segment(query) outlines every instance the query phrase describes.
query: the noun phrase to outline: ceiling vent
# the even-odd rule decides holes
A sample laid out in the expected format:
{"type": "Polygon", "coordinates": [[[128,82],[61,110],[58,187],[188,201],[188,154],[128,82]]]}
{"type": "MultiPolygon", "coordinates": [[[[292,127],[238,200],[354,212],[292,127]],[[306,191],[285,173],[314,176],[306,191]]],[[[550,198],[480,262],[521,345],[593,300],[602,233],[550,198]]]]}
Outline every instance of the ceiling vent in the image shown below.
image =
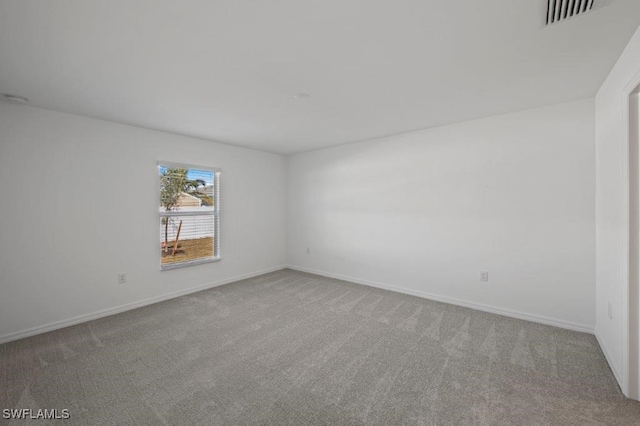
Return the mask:
{"type": "Polygon", "coordinates": [[[592,11],[602,7],[610,3],[613,0],[542,0],[545,5],[543,19],[545,27],[546,26],[562,22],[575,17],[584,15],[592,11]]]}

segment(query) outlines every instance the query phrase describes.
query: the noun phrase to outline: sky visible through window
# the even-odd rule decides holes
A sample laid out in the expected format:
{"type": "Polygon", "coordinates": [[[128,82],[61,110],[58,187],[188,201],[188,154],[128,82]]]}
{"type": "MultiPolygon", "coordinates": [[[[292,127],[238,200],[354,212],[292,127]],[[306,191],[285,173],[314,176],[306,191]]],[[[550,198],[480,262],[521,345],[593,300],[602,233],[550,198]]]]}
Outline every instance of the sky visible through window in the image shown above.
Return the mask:
{"type": "MultiPolygon", "coordinates": [[[[215,175],[213,171],[195,169],[190,167],[187,171],[187,178],[191,180],[201,179],[205,182],[207,186],[213,184],[215,175]]],[[[167,170],[167,166],[158,166],[159,174],[163,174],[167,170]]]]}

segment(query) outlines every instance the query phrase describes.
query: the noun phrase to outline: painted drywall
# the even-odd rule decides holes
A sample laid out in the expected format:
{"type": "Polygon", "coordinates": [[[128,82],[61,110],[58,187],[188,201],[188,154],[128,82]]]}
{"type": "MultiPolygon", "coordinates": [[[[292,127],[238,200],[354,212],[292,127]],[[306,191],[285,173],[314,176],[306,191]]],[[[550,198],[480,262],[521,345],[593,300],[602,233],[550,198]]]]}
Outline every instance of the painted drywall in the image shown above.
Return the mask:
{"type": "Polygon", "coordinates": [[[623,315],[623,295],[626,288],[627,266],[624,261],[627,248],[627,220],[628,216],[626,170],[627,135],[629,130],[624,119],[625,90],[640,70],[640,29],[634,35],[616,64],[597,93],[596,100],[596,285],[596,334],[614,373],[625,393],[629,395],[625,375],[623,340],[623,331],[625,327],[623,315]],[[608,314],[609,302],[612,308],[612,319],[608,314]]]}
{"type": "Polygon", "coordinates": [[[640,396],[639,392],[640,374],[640,297],[640,101],[640,85],[629,99],[629,210],[629,281],[628,290],[629,296],[628,308],[629,328],[628,332],[629,344],[629,371],[628,396],[637,400],[640,396]]]}
{"type": "Polygon", "coordinates": [[[636,280],[634,284],[629,286],[629,315],[630,319],[629,330],[630,348],[629,395],[635,399],[640,401],[640,87],[639,85],[630,101],[630,145],[635,146],[635,155],[629,160],[635,160],[637,165],[634,169],[635,189],[633,189],[635,196],[634,204],[635,212],[631,212],[633,216],[631,221],[635,226],[635,246],[636,252],[633,260],[630,264],[633,268],[634,275],[636,280]]]}
{"type": "Polygon", "coordinates": [[[310,152],[287,157],[288,262],[293,267],[474,307],[591,332],[595,324],[594,309],[595,250],[594,225],[594,101],[590,99],[310,152]],[[480,282],[480,271],[489,271],[489,282],[480,282]]]}
{"type": "Polygon", "coordinates": [[[0,103],[0,286],[0,341],[137,305],[279,267],[285,263],[285,158],[278,155],[35,108],[0,103]],[[182,269],[160,272],[157,160],[222,168],[221,191],[221,261],[182,269]],[[127,284],[117,284],[117,275],[120,271],[129,275],[127,284]]]}

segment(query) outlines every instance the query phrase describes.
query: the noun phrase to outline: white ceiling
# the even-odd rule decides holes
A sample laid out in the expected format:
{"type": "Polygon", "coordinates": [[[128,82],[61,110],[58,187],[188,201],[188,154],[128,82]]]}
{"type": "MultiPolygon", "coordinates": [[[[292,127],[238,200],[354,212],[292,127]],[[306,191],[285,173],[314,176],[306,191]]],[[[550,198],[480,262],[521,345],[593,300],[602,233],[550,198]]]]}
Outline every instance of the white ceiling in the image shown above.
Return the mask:
{"type": "Polygon", "coordinates": [[[617,0],[603,8],[549,28],[541,28],[541,0],[203,0],[0,0],[0,92],[25,96],[36,106],[286,154],[593,96],[640,22],[640,0],[617,0]],[[309,92],[310,99],[295,99],[297,92],[309,92]]]}

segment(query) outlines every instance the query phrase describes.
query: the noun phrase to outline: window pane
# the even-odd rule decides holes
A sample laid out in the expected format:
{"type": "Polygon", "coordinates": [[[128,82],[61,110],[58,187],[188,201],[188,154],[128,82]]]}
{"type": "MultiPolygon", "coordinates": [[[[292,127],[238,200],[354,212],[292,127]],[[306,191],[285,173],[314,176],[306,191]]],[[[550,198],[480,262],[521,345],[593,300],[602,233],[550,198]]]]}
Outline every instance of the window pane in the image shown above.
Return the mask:
{"type": "Polygon", "coordinates": [[[195,216],[176,216],[162,217],[160,227],[161,255],[161,261],[163,265],[179,262],[184,262],[214,257],[214,221],[215,217],[212,215],[197,215],[195,216]]]}
{"type": "Polygon", "coordinates": [[[211,171],[192,168],[173,168],[159,165],[160,185],[160,206],[162,211],[169,211],[182,210],[183,207],[201,207],[201,210],[210,210],[214,209],[214,185],[215,173],[211,171]]]}
{"type": "Polygon", "coordinates": [[[163,164],[159,163],[158,170],[160,193],[159,197],[161,266],[168,269],[180,266],[189,266],[189,262],[219,259],[219,244],[215,239],[219,225],[217,200],[219,172],[188,166],[163,164]]]}

